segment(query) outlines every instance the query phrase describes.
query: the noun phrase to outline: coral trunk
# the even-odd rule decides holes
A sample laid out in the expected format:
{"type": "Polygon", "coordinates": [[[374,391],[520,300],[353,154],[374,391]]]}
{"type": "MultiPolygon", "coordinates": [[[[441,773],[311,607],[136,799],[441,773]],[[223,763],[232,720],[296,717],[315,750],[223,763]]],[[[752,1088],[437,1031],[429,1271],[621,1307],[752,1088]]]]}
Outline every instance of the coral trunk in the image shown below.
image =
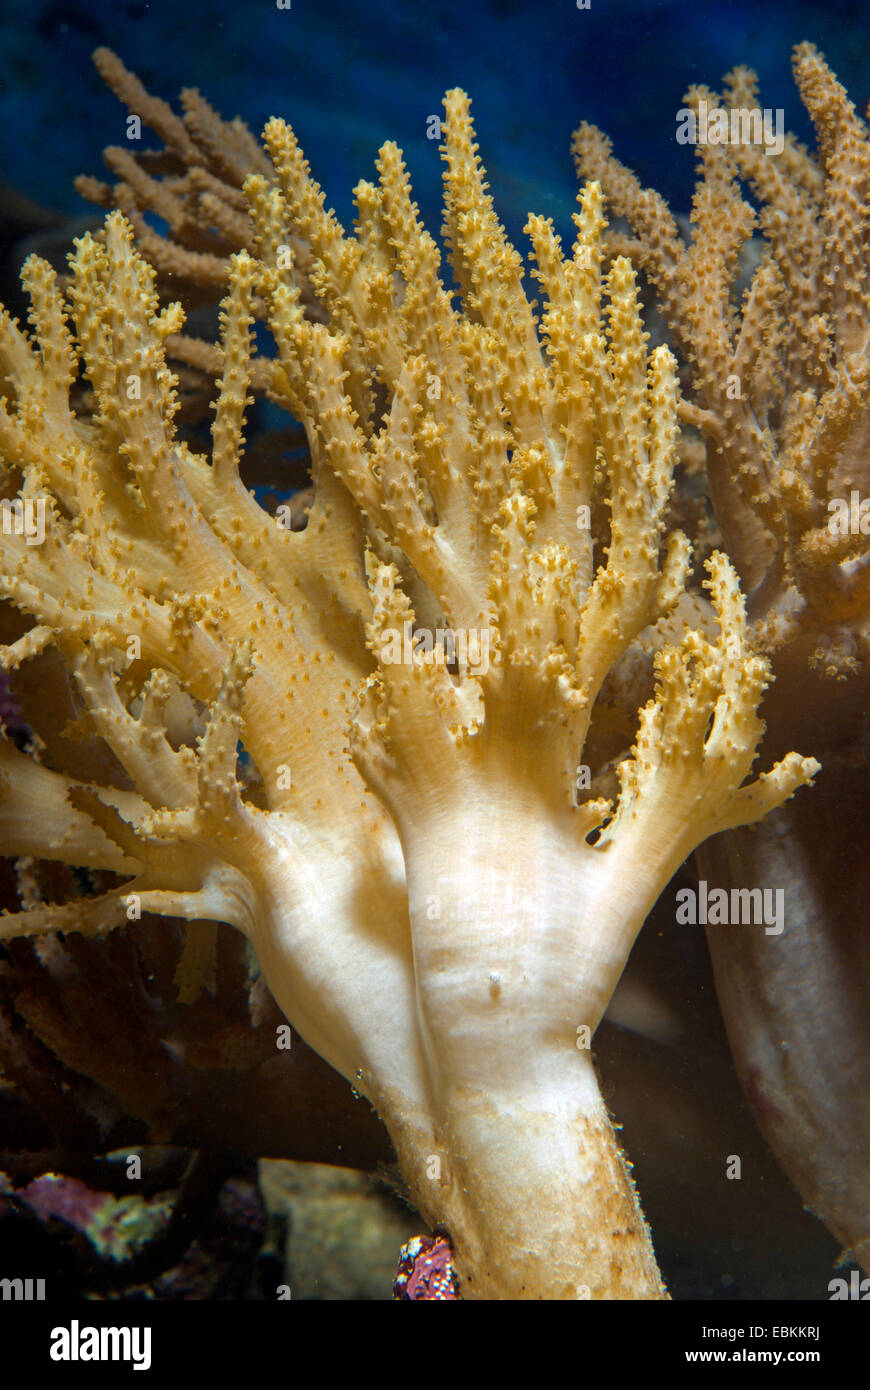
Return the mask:
{"type": "Polygon", "coordinates": [[[601,878],[602,861],[577,845],[574,826],[554,815],[510,805],[509,795],[468,790],[459,819],[430,818],[423,831],[409,830],[404,839],[418,998],[430,1099],[431,1126],[414,1129],[391,1096],[379,1099],[415,1197],[427,1219],[446,1226],[454,1240],[463,1296],[486,1298],[653,1298],[665,1295],[633,1184],[599,1091],[589,1046],[602,1010],[601,989],[608,995],[644,914],[618,913],[619,921],[609,922],[617,887],[601,878]]]}
{"type": "Polygon", "coordinates": [[[667,1297],[634,1186],[599,1092],[591,1061],[580,1058],[571,1075],[533,1097],[510,1100],[471,1088],[453,1096],[435,1133],[425,1125],[408,1124],[408,1116],[385,1113],[404,1172],[418,1207],[432,1225],[448,1229],[455,1248],[455,1263],[464,1299],[659,1299],[667,1297]]]}

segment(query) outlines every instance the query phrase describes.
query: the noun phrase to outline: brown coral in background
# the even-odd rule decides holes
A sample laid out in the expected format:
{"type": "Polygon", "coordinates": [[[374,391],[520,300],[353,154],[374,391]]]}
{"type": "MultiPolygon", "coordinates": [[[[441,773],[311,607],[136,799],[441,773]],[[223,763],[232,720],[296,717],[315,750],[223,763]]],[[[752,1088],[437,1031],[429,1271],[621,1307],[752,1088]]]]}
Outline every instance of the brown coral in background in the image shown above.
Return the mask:
{"type": "MultiPolygon", "coordinates": [[[[863,223],[870,182],[870,136],[845,92],[812,44],[801,44],[794,53],[795,80],[817,130],[819,153],[813,156],[788,135],[780,156],[751,141],[698,145],[699,180],[693,203],[690,241],[686,245],[665,202],[614,159],[608,137],[586,123],[575,133],[574,150],[580,175],[599,179],[611,205],[635,230],[634,254],[655,285],[660,308],[676,342],[693,366],[693,396],[680,407],[683,420],[695,425],[707,442],[707,477],[718,526],[749,596],[750,612],[768,649],[797,641],[815,664],[839,674],[857,670],[869,651],[870,591],[867,532],[833,532],[831,502],[870,489],[867,343],[870,336],[870,251],[863,223]],[[741,247],[757,226],[765,246],[741,305],[734,298],[741,247]],[[757,210],[744,198],[740,183],[748,184],[760,205],[757,210]]],[[[689,108],[758,109],[757,78],[745,67],[726,76],[723,97],[697,86],[685,97],[689,108]]]]}
{"type": "MultiPolygon", "coordinates": [[[[189,309],[200,303],[216,304],[226,291],[231,253],[254,246],[254,229],[242,186],[251,173],[271,179],[275,173],[262,147],[239,117],[225,122],[196,89],[184,89],[179,97],[184,114],[179,117],[165,101],[148,93],[141,82],[110,49],[98,48],[92,57],[102,78],[131,114],[160,138],[164,148],[145,152],[110,144],[104,151],[104,161],[117,179],[112,185],[83,174],[75,182],[80,195],[103,208],[122,210],[135,231],[140,249],[157,270],[162,284],[189,309]],[[155,216],[166,224],[168,236],[157,231],[153,225],[155,216]]],[[[316,303],[307,275],[311,257],[303,240],[292,232],[289,238],[301,300],[310,310],[316,303]]]]}
{"type": "MultiPolygon", "coordinates": [[[[717,987],[738,1069],[759,1123],[811,1210],[823,1217],[853,1259],[870,1259],[870,935],[868,931],[867,847],[870,842],[870,766],[867,713],[870,696],[870,543],[865,515],[870,505],[870,257],[866,209],[870,195],[870,132],[820,53],[809,43],[794,49],[794,77],[818,135],[815,155],[787,135],[779,156],[750,141],[698,146],[699,176],[687,245],[664,201],[619,164],[602,132],[583,124],[574,138],[580,174],[600,179],[612,206],[629,220],[637,238],[632,250],[655,285],[661,310],[693,373],[692,395],[680,412],[706,438],[709,491],[723,539],[741,574],[757,639],[771,654],[776,680],[765,702],[767,756],[807,737],[824,765],[811,806],[783,807],[750,835],[740,829],[707,843],[697,854],[702,876],[721,886],[782,888],[787,926],[782,935],[707,927],[717,987]],[[742,302],[734,294],[740,249],[756,227],[764,247],[742,302]],[[759,208],[743,197],[747,185],[759,208]]],[[[690,89],[688,108],[757,109],[756,75],[742,66],[726,77],[722,97],[700,86],[690,89]]]]}

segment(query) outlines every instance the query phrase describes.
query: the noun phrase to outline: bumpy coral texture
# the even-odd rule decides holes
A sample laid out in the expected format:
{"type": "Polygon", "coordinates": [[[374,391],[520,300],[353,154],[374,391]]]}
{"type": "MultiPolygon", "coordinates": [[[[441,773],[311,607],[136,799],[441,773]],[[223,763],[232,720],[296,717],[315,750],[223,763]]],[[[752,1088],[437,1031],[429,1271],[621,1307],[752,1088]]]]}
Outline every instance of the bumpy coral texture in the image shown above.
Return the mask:
{"type": "MultiPolygon", "coordinates": [[[[783,886],[788,926],[781,939],[707,929],[718,995],[738,1071],[766,1137],[811,1210],[822,1216],[849,1258],[869,1263],[868,1176],[870,1169],[870,1053],[866,911],[867,740],[870,493],[867,347],[870,330],[870,247],[866,212],[870,190],[870,131],[820,53],[806,42],[793,50],[793,75],[818,137],[811,153],[787,135],[779,155],[751,142],[698,146],[699,176],[687,245],[663,200],[617,162],[605,135],[585,124],[574,138],[580,174],[600,179],[612,207],[630,221],[636,240],[619,239],[649,275],[671,333],[691,372],[691,398],[680,401],[679,416],[705,440],[710,501],[745,591],[752,632],[770,656],[777,681],[766,702],[766,753],[811,738],[825,769],[809,804],[792,803],[751,835],[739,830],[702,847],[701,874],[723,885],[783,886]],[[755,268],[740,301],[738,256],[747,253],[755,268]],[[843,808],[848,808],[850,844],[842,836],[843,808]]],[[[698,86],[685,97],[689,107],[750,112],[760,101],[755,73],[741,66],[726,77],[722,97],[698,86]]]]}
{"type": "MultiPolygon", "coordinates": [[[[832,526],[837,506],[868,495],[868,326],[870,322],[870,250],[865,225],[870,169],[870,132],[818,50],[805,42],[794,51],[794,78],[817,132],[818,152],[812,156],[789,134],[778,157],[752,141],[699,145],[691,243],[685,245],[666,203],[613,158],[609,139],[589,124],[576,131],[574,147],[580,173],[600,180],[613,209],[628,219],[637,238],[631,249],[652,280],[672,334],[692,362],[694,399],[683,402],[680,415],[706,438],[710,493],[725,543],[746,587],[759,636],[770,649],[803,643],[814,665],[841,677],[858,670],[868,654],[867,526],[832,526]],[[763,249],[741,306],[733,298],[740,248],[756,228],[763,235],[763,249]],[[756,210],[744,195],[742,181],[760,204],[756,210]]],[[[696,85],[685,96],[689,108],[759,109],[756,74],[741,66],[726,77],[722,96],[696,85]]]]}
{"type": "Polygon", "coordinates": [[[230,922],[249,937],[276,1000],[309,1043],[369,1097],[385,1118],[423,1215],[450,1228],[463,1292],[494,1297],[663,1296],[645,1224],[578,1032],[594,1033],[645,915],[677,866],[706,835],[758,820],[811,778],[818,765],[793,753],[748,781],[762,727],[756,711],[770,672],[750,642],[737,575],[720,552],[708,560],[709,609],[685,595],[690,545],[668,522],[678,405],[674,358],[664,347],[647,354],[632,263],[618,256],[604,274],[602,190],[593,182],[582,189],[570,253],[541,216],[527,222],[542,303],[537,311],[487,191],[464,93],[445,98],[445,237],[459,293],[445,285],[438,246],[420,223],[399,149],[383,146],[376,182],[358,185],[355,237],[327,209],[288,125],[273,119],[264,131],[268,156],[244,182],[252,244],[230,257],[210,458],[194,453],[175,432],[176,397],[165,346],[183,325],[179,305],[159,308],[154,277],[120,212],[76,244],[66,296],[46,263],[31,257],[22,274],[32,302],[30,337],[5,314],[0,322],[0,449],[5,497],[46,509],[44,542],[4,535],[0,591],[31,623],[1,654],[8,670],[54,647],[68,670],[80,715],[70,737],[97,736],[113,758],[100,782],[57,770],[48,749],[1,742],[0,829],[7,852],[114,871],[117,883],[96,898],[28,905],[0,922],[0,938],[68,929],[95,935],[145,912],[230,922]],[[267,387],[306,427],[316,494],[306,530],[294,534],[264,512],[239,479],[254,312],[267,316],[277,347],[267,387]],[[474,635],[480,663],[416,642],[401,661],[386,657],[392,634],[443,629],[474,635]],[[311,320],[292,249],[300,237],[311,253],[310,281],[328,322],[311,320]],[[656,656],[639,709],[620,676],[641,650],[656,656]],[[596,753],[625,718],[627,697],[636,740],[615,758],[596,753]],[[69,392],[81,371],[93,392],[90,414],[72,412],[69,392]]]}

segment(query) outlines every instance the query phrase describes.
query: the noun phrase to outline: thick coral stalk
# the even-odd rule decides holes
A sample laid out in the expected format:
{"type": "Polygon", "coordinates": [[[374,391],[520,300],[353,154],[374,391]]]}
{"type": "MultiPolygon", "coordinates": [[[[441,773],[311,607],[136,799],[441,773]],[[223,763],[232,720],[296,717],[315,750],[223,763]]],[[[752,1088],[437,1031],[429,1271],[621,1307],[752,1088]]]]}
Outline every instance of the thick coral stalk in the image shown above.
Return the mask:
{"type": "MultiPolygon", "coordinates": [[[[593,845],[585,839],[609,814],[606,802],[574,807],[553,794],[552,731],[536,745],[532,710],[515,704],[503,725],[498,704],[516,671],[497,666],[481,679],[484,715],[465,728],[450,723],[457,714],[444,668],[420,658],[411,671],[382,668],[381,722],[362,719],[355,749],[361,768],[389,807],[402,842],[435,1147],[419,1152],[419,1140],[405,1139],[399,1097],[380,1100],[423,1210],[438,1210],[426,1166],[434,1158],[447,1186],[440,1217],[462,1232],[458,1269],[482,1297],[656,1297],[662,1294],[648,1233],[586,1051],[649,910],[699,833],[735,819],[756,819],[814,771],[815,764],[792,757],[766,778],[740,791],[763,663],[748,655],[734,578],[719,558],[711,581],[727,639],[706,651],[696,633],[660,660],[657,696],[643,712],[637,748],[621,770],[623,792],[616,813],[593,845]],[[703,654],[706,664],[693,682],[691,667],[703,654]]],[[[396,609],[391,574],[379,569],[376,619],[396,609]]]]}
{"type": "Polygon", "coordinates": [[[415,1124],[403,1097],[378,1093],[379,1109],[388,1126],[415,1203],[430,1223],[448,1229],[455,1247],[454,1261],[464,1299],[656,1299],[667,1297],[634,1185],[600,1092],[592,1064],[564,1053],[542,1057],[542,1072],[534,1091],[511,1092],[494,1087],[485,1076],[439,1103],[437,1124],[415,1124]],[[438,1167],[449,1153],[449,1170],[438,1167]]]}

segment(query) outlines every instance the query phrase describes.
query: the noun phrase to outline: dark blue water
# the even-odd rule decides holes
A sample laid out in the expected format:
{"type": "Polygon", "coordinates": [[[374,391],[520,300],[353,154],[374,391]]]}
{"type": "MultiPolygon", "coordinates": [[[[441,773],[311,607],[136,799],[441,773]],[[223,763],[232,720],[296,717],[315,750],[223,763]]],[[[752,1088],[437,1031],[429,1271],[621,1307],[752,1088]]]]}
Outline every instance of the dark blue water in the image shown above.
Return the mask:
{"type": "Polygon", "coordinates": [[[697,4],[686,1],[592,0],[590,10],[578,9],[576,0],[468,0],[464,3],[372,0],[292,0],[292,9],[279,10],[273,0],[187,0],[0,0],[0,176],[48,206],[72,212],[85,210],[70,184],[77,171],[99,172],[102,145],[123,139],[122,109],[102,86],[88,59],[96,44],[109,44],[158,93],[171,100],[184,85],[198,86],[225,116],[241,113],[257,131],[272,113],[289,118],[340,216],[351,217],[350,191],[357,178],[369,176],[379,143],[393,138],[405,149],[418,198],[430,224],[437,230],[440,165],[436,142],[426,140],[426,117],[439,112],[442,93],[451,85],[463,85],[473,97],[480,144],[502,215],[516,235],[528,210],[550,214],[566,230],[576,188],[568,140],[582,118],[599,124],[612,136],[618,155],[680,208],[688,208],[693,178],[691,152],[675,144],[675,115],[687,83],[700,80],[715,88],[731,65],[746,61],[761,75],[763,104],[786,109],[786,125],[808,139],[809,130],[790,78],[790,49],[803,38],[818,42],[860,106],[870,93],[867,34],[858,0],[832,6],[806,0],[697,4]]]}

